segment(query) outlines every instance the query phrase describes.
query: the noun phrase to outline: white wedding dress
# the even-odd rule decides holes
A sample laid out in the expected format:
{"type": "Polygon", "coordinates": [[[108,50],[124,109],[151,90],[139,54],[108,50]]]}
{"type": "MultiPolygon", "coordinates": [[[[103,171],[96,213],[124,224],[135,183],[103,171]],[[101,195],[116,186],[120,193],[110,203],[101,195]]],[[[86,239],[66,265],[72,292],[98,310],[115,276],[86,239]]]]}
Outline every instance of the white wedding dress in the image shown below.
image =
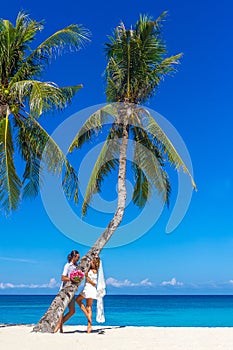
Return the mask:
{"type": "Polygon", "coordinates": [[[96,274],[91,270],[88,273],[88,277],[98,286],[96,287],[95,287],[88,282],[86,280],[83,291],[80,294],[86,299],[90,298],[95,299],[97,299],[96,320],[99,324],[105,322],[104,310],[103,297],[105,296],[106,292],[105,288],[106,288],[103,270],[102,261],[100,261],[100,265],[98,273],[98,275],[96,274]],[[98,283],[97,280],[97,275],[98,277],[98,283]]]}
{"type": "MultiPolygon", "coordinates": [[[[81,293],[82,296],[86,299],[90,298],[95,299],[97,299],[97,292],[96,287],[95,287],[87,281],[86,280],[83,291],[81,293]]],[[[91,270],[88,272],[88,276],[97,286],[97,274],[91,270]]]]}

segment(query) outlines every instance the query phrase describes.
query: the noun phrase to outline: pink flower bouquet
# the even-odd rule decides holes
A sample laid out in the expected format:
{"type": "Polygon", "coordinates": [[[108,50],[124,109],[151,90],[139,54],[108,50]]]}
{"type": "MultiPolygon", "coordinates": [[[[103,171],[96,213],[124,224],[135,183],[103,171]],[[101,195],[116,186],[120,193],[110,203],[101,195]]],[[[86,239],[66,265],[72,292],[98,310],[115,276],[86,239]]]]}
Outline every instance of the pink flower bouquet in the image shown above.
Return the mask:
{"type": "Polygon", "coordinates": [[[70,279],[75,282],[79,282],[80,281],[84,278],[85,274],[80,270],[75,270],[71,272],[70,275],[70,279]]]}

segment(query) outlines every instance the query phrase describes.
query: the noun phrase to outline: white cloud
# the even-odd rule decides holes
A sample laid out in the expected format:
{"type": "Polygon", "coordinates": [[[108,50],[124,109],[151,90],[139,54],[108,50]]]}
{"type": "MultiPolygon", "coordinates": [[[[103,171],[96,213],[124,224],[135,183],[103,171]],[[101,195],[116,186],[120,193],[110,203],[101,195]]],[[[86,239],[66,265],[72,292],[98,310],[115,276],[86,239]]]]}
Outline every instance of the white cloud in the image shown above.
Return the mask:
{"type": "Polygon", "coordinates": [[[232,284],[233,284],[233,280],[229,280],[229,283],[232,284]]]}
{"type": "Polygon", "coordinates": [[[0,283],[0,289],[13,288],[14,288],[14,285],[10,283],[0,283]]]}
{"type": "Polygon", "coordinates": [[[50,288],[50,289],[58,287],[60,284],[54,279],[56,278],[51,278],[49,282],[48,283],[40,284],[14,284],[7,282],[9,283],[0,283],[0,290],[7,289],[13,289],[20,288],[18,289],[25,288],[33,289],[42,288],[50,288]]]}
{"type": "Polygon", "coordinates": [[[127,279],[120,281],[111,277],[110,277],[106,280],[106,284],[117,288],[126,287],[134,287],[147,286],[151,286],[153,285],[152,282],[149,281],[149,279],[145,279],[137,283],[132,282],[127,279]]]}
{"type": "Polygon", "coordinates": [[[140,285],[145,286],[151,286],[154,284],[148,280],[150,279],[145,279],[141,281],[140,284],[140,285]]]}
{"type": "Polygon", "coordinates": [[[51,278],[49,282],[49,288],[54,288],[61,285],[60,284],[60,283],[57,282],[55,278],[51,278]]]}
{"type": "Polygon", "coordinates": [[[178,282],[174,276],[170,281],[164,281],[160,284],[163,286],[170,286],[168,285],[173,286],[182,286],[185,284],[182,282],[178,282]]]}
{"type": "Polygon", "coordinates": [[[3,257],[0,257],[0,260],[7,261],[19,262],[19,263],[23,262],[21,263],[28,263],[33,264],[37,263],[37,261],[28,259],[20,258],[3,257]]]}

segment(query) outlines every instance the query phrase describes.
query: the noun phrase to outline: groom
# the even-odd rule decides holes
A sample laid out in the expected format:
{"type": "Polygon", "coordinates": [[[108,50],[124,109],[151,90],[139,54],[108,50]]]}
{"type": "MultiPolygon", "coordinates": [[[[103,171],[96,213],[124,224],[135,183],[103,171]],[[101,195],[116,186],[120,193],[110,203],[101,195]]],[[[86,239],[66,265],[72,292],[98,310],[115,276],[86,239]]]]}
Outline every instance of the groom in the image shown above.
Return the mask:
{"type": "MultiPolygon", "coordinates": [[[[70,281],[70,276],[71,272],[75,270],[77,265],[78,260],[80,259],[80,255],[78,251],[76,250],[72,250],[68,257],[67,256],[68,261],[64,266],[61,278],[62,281],[60,289],[64,288],[65,284],[69,281],[70,281]]],[[[67,314],[62,316],[60,321],[56,327],[55,328],[54,332],[57,332],[59,328],[61,333],[63,333],[63,323],[67,321],[75,312],[75,298],[74,296],[68,305],[68,310],[67,314]]]]}

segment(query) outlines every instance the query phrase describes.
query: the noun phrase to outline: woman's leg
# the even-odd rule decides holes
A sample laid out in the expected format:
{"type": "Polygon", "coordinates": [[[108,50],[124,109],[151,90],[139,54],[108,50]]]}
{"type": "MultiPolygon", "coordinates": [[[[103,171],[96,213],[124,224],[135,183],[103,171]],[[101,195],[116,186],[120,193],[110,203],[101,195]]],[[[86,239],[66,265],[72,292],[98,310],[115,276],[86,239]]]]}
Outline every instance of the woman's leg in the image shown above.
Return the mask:
{"type": "Polygon", "coordinates": [[[85,299],[80,293],[76,299],[76,303],[77,302],[80,308],[83,312],[87,318],[88,320],[88,322],[92,320],[89,318],[89,314],[85,306],[82,302],[83,299],[85,299]]]}
{"type": "Polygon", "coordinates": [[[89,298],[87,299],[86,300],[86,308],[89,315],[88,321],[87,332],[87,333],[91,333],[92,329],[92,309],[93,299],[89,298]]]}

